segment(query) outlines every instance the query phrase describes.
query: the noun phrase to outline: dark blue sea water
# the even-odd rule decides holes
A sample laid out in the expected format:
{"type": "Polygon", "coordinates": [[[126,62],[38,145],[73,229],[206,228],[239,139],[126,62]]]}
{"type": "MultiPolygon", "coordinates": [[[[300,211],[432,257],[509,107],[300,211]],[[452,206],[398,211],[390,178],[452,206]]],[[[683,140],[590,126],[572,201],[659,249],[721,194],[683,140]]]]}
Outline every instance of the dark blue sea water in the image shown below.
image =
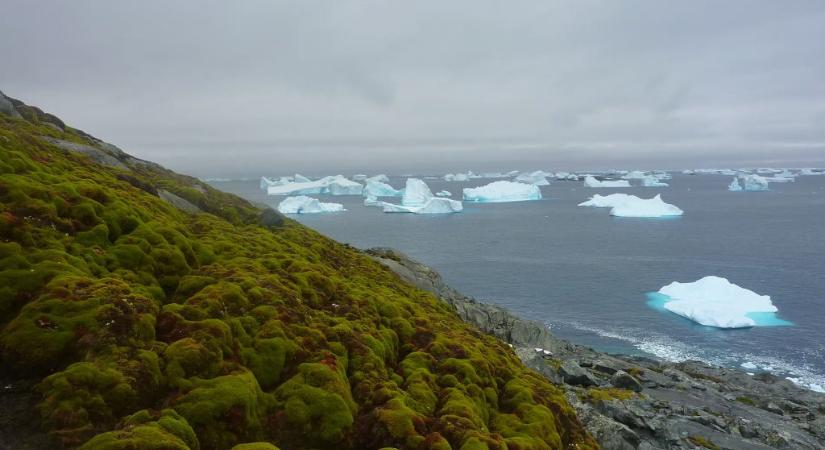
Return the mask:
{"type": "MultiPolygon", "coordinates": [[[[488,204],[465,203],[465,212],[449,215],[386,214],[375,208],[363,207],[360,197],[334,197],[323,200],[344,203],[347,213],[297,216],[299,221],[327,235],[357,247],[392,246],[439,270],[449,284],[470,296],[508,308],[522,316],[546,323],[557,335],[607,352],[655,355],[672,360],[695,359],[734,367],[746,362],[809,385],[825,386],[825,176],[800,176],[795,183],[772,184],[769,192],[727,192],[731,176],[675,174],[665,188],[591,189],[572,181],[558,181],[542,188],[543,201],[488,204]],[[648,294],[673,281],[691,282],[707,275],[723,276],[737,285],[771,297],[782,319],[792,322],[793,326],[724,330],[708,328],[648,305],[648,294]],[[607,209],[576,206],[597,192],[603,195],[619,191],[648,198],[660,192],[664,200],[686,211],[683,217],[672,219],[634,219],[610,217],[607,209]]],[[[217,188],[275,206],[283,197],[266,197],[255,181],[213,183],[217,188]]],[[[460,197],[461,188],[482,185],[493,180],[450,182],[426,179],[433,192],[445,189],[460,197]]],[[[390,180],[395,187],[403,187],[403,177],[390,180]]]]}

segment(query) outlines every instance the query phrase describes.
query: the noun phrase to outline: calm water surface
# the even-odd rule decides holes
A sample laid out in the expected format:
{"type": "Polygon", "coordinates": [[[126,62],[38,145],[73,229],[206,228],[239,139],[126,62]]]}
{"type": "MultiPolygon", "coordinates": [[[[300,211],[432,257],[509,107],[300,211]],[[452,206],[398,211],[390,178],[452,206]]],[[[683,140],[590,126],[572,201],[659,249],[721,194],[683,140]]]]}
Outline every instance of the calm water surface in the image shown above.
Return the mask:
{"type": "MultiPolygon", "coordinates": [[[[556,182],[542,188],[543,201],[490,204],[465,203],[464,213],[433,216],[383,213],[377,208],[364,208],[360,197],[322,197],[324,201],[344,203],[347,213],[296,216],[297,220],[335,239],[359,247],[392,246],[439,270],[450,285],[471,296],[506,307],[522,316],[546,323],[557,335],[607,352],[651,354],[674,360],[701,359],[715,364],[736,366],[748,360],[763,369],[799,379],[803,384],[825,386],[825,176],[798,177],[796,183],[772,184],[769,192],[727,192],[731,176],[677,174],[666,188],[588,189],[579,182],[556,182]],[[722,276],[743,287],[771,297],[781,317],[794,323],[793,327],[765,327],[737,330],[721,330],[700,326],[678,316],[648,308],[645,295],[673,281],[690,282],[707,275],[722,276]],[[649,198],[660,192],[664,200],[685,210],[685,216],[673,219],[628,219],[608,216],[608,209],[576,206],[597,192],[604,195],[619,191],[649,198]]],[[[215,187],[275,207],[283,197],[267,197],[254,181],[212,183],[215,187]]],[[[459,199],[461,188],[482,185],[493,180],[450,182],[426,179],[433,192],[446,189],[459,199]]],[[[403,187],[404,178],[391,178],[394,187],[403,187]]]]}

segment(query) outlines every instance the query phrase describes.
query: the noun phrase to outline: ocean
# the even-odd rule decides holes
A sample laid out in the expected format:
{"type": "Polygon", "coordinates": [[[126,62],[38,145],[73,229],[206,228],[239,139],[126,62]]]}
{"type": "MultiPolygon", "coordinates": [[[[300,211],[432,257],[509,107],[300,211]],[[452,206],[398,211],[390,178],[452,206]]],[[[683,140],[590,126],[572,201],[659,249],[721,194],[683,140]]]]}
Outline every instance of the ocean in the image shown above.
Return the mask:
{"type": "MultiPolygon", "coordinates": [[[[541,188],[543,200],[511,203],[464,203],[464,212],[447,215],[386,214],[374,207],[364,207],[360,197],[320,196],[321,200],[342,203],[347,212],[292,216],[300,222],[332,238],[362,248],[388,245],[404,252],[439,271],[450,285],[469,296],[508,308],[523,317],[543,322],[558,336],[610,353],[650,355],[674,361],[696,359],[723,366],[743,367],[750,371],[769,371],[815,389],[825,389],[825,176],[800,176],[792,183],[772,183],[768,192],[728,192],[731,176],[673,174],[669,187],[594,189],[575,181],[555,181],[541,188]],[[771,297],[780,318],[793,323],[789,326],[725,330],[702,326],[666,311],[649,307],[647,295],[674,281],[691,282],[708,275],[721,276],[742,287],[771,297]],[[621,192],[648,198],[657,194],[685,211],[683,217],[663,219],[629,219],[609,216],[609,209],[576,206],[598,192],[603,195],[621,192]]],[[[256,180],[211,182],[217,188],[275,208],[283,197],[267,197],[256,180]]],[[[483,179],[453,182],[425,178],[432,191],[449,190],[457,200],[462,188],[483,185],[494,180],[483,179]]],[[[395,188],[404,186],[404,178],[390,177],[395,188]]]]}

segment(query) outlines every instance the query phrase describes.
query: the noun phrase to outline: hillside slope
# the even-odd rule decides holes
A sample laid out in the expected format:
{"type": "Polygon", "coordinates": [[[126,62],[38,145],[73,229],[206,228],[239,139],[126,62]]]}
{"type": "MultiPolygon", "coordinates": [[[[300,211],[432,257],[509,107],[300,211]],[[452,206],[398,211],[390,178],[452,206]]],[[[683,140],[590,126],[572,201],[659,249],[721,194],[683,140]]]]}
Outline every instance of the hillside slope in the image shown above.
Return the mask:
{"type": "Polygon", "coordinates": [[[136,159],[38,109],[0,95],[0,361],[4,379],[35,379],[42,425],[56,442],[85,449],[228,449],[243,443],[260,442],[239,448],[280,448],[539,449],[596,448],[558,388],[522,364],[509,346],[463,322],[447,304],[405,282],[371,258],[278,215],[152,163],[136,159]]]}

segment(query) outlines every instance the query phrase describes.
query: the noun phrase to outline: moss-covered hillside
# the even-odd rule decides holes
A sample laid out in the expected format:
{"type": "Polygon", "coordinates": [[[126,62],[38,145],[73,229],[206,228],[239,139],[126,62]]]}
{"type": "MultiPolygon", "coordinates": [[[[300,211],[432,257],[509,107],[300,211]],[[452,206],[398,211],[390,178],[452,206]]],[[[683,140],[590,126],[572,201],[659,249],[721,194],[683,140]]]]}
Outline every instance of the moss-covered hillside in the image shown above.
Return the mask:
{"type": "Polygon", "coordinates": [[[34,108],[16,104],[26,114],[0,114],[0,363],[7,377],[37,378],[42,424],[61,445],[86,449],[375,449],[385,447],[416,449],[529,449],[596,448],[559,391],[545,379],[524,367],[507,345],[464,324],[447,305],[405,283],[361,253],[269,211],[265,213],[243,200],[215,190],[198,181],[134,158],[34,108]]]}

